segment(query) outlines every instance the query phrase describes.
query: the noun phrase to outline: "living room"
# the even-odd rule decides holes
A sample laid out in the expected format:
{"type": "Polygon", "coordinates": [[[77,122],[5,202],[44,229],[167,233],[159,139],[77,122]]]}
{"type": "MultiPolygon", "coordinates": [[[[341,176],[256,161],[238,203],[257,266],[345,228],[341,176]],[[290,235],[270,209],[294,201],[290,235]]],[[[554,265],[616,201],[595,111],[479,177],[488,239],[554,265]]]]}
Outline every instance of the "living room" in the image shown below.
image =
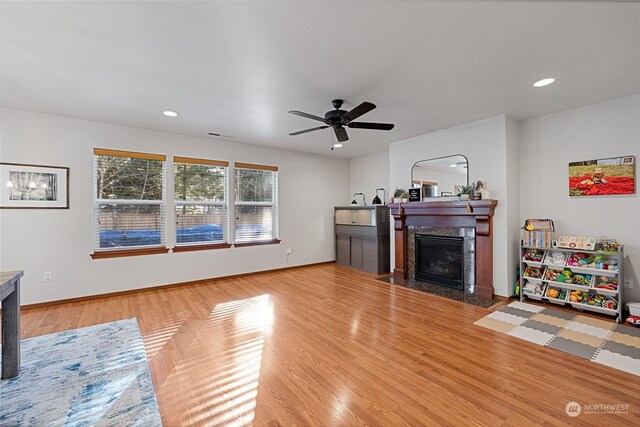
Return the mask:
{"type": "MultiPolygon", "coordinates": [[[[582,197],[569,196],[568,163],[639,155],[640,126],[640,5],[632,2],[341,2],[101,2],[31,3],[2,2],[2,52],[1,163],[58,176],[62,200],[56,209],[32,209],[34,201],[3,199],[0,214],[0,271],[21,271],[19,329],[22,364],[13,391],[3,385],[0,424],[55,425],[87,415],[86,423],[165,425],[283,425],[577,424],[630,425],[640,418],[639,336],[629,340],[624,370],[473,324],[512,303],[521,256],[521,229],[526,219],[551,218],[557,236],[605,236],[624,245],[624,303],[640,300],[640,239],[637,188],[632,194],[582,197]],[[411,188],[415,162],[460,154],[467,159],[468,183],[482,181],[495,205],[491,225],[490,308],[452,300],[379,280],[398,273],[397,236],[393,218],[413,202],[391,204],[393,190],[411,188]],[[98,197],[101,160],[137,159],[158,165],[159,200],[140,197],[136,208],[157,204],[154,243],[127,248],[122,239],[134,237],[134,226],[106,244],[107,216],[128,216],[113,206],[133,204],[118,197],[98,197]],[[377,193],[391,209],[389,272],[380,275],[336,265],[335,207],[349,207],[357,192],[368,206],[377,193]],[[34,374],[48,355],[35,353],[86,331],[86,348],[129,350],[133,361],[119,378],[103,368],[94,383],[61,381],[59,374],[34,374]],[[221,234],[205,244],[181,241],[179,208],[192,204],[219,209],[221,234]],[[180,163],[217,172],[222,196],[196,203],[178,193],[180,163]],[[376,105],[345,126],[349,140],[340,141],[342,131],[294,112],[317,116],[336,110],[354,111],[365,103],[376,105]],[[242,199],[243,179],[253,174],[273,180],[265,200],[242,199]],[[36,377],[64,390],[63,415],[54,410],[36,377]],[[118,397],[91,396],[80,404],[89,385],[101,383],[118,397]],[[356,122],[395,124],[389,131],[348,126],[356,122]],[[264,229],[252,237],[256,215],[243,218],[243,213],[254,208],[264,229]],[[565,408],[577,401],[583,413],[576,416],[565,408]],[[533,87],[542,78],[556,79],[546,87],[533,87]],[[317,125],[324,128],[297,135],[288,135],[317,125]],[[345,99],[342,108],[330,106],[335,98],[345,99]],[[592,405],[627,405],[613,410],[592,405]]],[[[62,350],[63,371],[72,376],[78,360],[62,350]]],[[[605,315],[595,321],[638,331],[605,315]]],[[[452,198],[468,216],[474,205],[452,198]]]]}

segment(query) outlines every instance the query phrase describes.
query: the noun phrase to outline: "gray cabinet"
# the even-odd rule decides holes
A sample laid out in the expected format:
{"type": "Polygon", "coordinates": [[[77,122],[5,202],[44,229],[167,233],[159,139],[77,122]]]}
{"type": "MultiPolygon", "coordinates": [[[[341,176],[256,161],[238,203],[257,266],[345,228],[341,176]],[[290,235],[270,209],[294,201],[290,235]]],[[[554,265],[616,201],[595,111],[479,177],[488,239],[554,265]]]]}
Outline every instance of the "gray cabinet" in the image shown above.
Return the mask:
{"type": "Polygon", "coordinates": [[[376,205],[378,206],[355,206],[335,207],[335,215],[336,263],[376,274],[388,273],[390,268],[390,212],[387,206],[376,205]]]}

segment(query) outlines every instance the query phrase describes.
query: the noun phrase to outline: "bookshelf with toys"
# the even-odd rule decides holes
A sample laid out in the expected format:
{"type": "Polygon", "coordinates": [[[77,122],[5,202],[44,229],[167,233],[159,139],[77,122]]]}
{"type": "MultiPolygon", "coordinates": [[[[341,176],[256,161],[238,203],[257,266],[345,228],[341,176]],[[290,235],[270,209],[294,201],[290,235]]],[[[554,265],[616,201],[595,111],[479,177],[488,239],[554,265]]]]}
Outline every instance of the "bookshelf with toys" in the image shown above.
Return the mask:
{"type": "MultiPolygon", "coordinates": [[[[547,235],[544,240],[526,240],[526,233],[523,233],[520,258],[522,275],[520,282],[520,302],[529,299],[549,302],[560,305],[569,306],[579,310],[589,311],[616,317],[618,323],[622,322],[623,292],[623,246],[613,240],[564,236],[555,241],[552,236],[553,226],[551,221],[551,230],[544,230],[547,235]]],[[[542,230],[527,230],[525,225],[525,231],[533,232],[542,230]]]]}

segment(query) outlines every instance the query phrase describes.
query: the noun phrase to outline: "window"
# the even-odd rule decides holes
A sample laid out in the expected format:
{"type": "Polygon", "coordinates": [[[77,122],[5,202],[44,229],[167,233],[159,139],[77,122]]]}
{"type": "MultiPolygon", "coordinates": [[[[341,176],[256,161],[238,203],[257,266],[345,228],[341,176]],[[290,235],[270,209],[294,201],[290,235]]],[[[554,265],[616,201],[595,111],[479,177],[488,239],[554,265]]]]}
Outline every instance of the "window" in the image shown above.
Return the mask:
{"type": "Polygon", "coordinates": [[[96,252],[105,252],[129,249],[163,248],[165,244],[165,224],[166,216],[165,193],[165,164],[166,156],[161,155],[99,149],[94,149],[94,201],[95,229],[94,248],[96,252]]]}
{"type": "Polygon", "coordinates": [[[278,239],[278,168],[273,166],[266,166],[241,163],[235,163],[235,192],[236,196],[235,207],[235,243],[263,242],[274,241],[278,239]]]}
{"type": "Polygon", "coordinates": [[[178,157],[174,157],[174,190],[176,217],[176,247],[220,244],[228,242],[228,204],[228,162],[178,157]]]}

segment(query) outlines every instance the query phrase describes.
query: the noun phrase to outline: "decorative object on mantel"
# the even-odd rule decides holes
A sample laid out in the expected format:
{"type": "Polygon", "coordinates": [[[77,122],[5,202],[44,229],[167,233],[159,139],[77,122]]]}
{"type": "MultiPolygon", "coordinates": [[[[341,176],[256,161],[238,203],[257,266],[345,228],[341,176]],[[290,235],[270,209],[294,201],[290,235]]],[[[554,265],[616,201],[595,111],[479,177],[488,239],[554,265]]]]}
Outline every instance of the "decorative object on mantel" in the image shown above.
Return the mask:
{"type": "Polygon", "coordinates": [[[473,190],[472,193],[472,199],[475,200],[490,199],[491,197],[491,192],[485,188],[485,184],[481,181],[479,181],[472,183],[473,190]]]}
{"type": "Polygon", "coordinates": [[[403,190],[403,193],[401,195],[401,199],[402,203],[407,203],[408,201],[409,193],[405,190],[403,190]]]}
{"type": "Polygon", "coordinates": [[[460,200],[465,201],[469,201],[472,190],[472,186],[471,185],[467,185],[465,186],[460,186],[460,187],[457,194],[460,198],[460,200]]]}
{"type": "Polygon", "coordinates": [[[421,193],[421,188],[411,188],[408,190],[409,198],[409,202],[419,202],[422,200],[421,193]]]}
{"type": "MultiPolygon", "coordinates": [[[[470,200],[480,200],[481,198],[481,196],[479,192],[477,192],[477,189],[478,185],[476,182],[472,182],[470,186],[471,188],[469,195],[470,200]]],[[[482,185],[482,184],[479,180],[479,184],[482,185]]]]}
{"type": "Polygon", "coordinates": [[[406,190],[400,189],[402,188],[397,187],[394,192],[393,197],[393,202],[396,203],[400,203],[402,200],[402,196],[405,191],[406,190]]]}
{"type": "Polygon", "coordinates": [[[69,167],[63,167],[0,162],[0,208],[25,208],[69,209],[69,167]]]}
{"type": "Polygon", "coordinates": [[[472,199],[475,200],[481,200],[482,198],[482,194],[481,192],[484,187],[484,185],[481,180],[476,182],[472,183],[472,199]]]}
{"type": "Polygon", "coordinates": [[[635,156],[625,156],[621,157],[609,158],[569,163],[569,196],[575,196],[611,195],[635,194],[635,156]]]}

